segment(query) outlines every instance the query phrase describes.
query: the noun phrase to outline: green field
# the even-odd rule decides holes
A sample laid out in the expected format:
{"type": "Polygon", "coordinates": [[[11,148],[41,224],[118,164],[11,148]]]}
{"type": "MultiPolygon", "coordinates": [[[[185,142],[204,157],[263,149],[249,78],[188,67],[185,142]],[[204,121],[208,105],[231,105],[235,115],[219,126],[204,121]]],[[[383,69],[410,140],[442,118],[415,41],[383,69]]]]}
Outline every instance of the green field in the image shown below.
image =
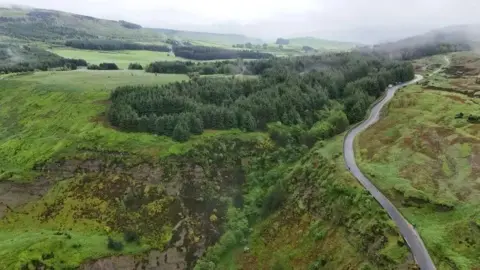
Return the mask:
{"type": "MultiPolygon", "coordinates": [[[[53,254],[57,257],[52,265],[56,269],[75,268],[87,258],[95,258],[101,256],[116,255],[117,253],[109,251],[105,248],[107,233],[77,232],[65,232],[54,230],[39,229],[32,225],[23,230],[11,230],[3,228],[0,234],[0,257],[2,260],[2,269],[20,269],[25,258],[40,258],[46,254],[53,254]]],[[[145,250],[148,246],[135,245],[126,245],[123,254],[134,254],[145,250]]]]}
{"type": "Polygon", "coordinates": [[[25,16],[28,12],[27,10],[18,9],[0,8],[0,16],[3,17],[21,17],[25,16]]]}
{"type": "Polygon", "coordinates": [[[295,46],[299,47],[308,46],[323,51],[341,51],[350,50],[359,44],[357,44],[350,42],[346,42],[327,40],[318,38],[310,37],[301,37],[289,39],[290,43],[288,44],[291,46],[295,46]]]}
{"type": "Polygon", "coordinates": [[[34,164],[50,159],[54,155],[69,148],[75,148],[82,144],[90,144],[92,140],[103,148],[114,148],[145,149],[144,145],[155,144],[168,146],[174,144],[170,140],[149,135],[125,133],[119,132],[106,126],[99,118],[106,108],[106,102],[112,89],[119,85],[132,84],[156,84],[188,79],[183,75],[156,75],[138,72],[131,76],[131,71],[98,71],[94,72],[77,70],[65,72],[39,72],[32,75],[15,76],[2,80],[2,91],[0,91],[0,154],[5,157],[0,160],[0,179],[7,179],[28,180],[22,176],[29,173],[34,164]]]}
{"type": "Polygon", "coordinates": [[[394,98],[385,112],[384,118],[360,135],[356,142],[358,162],[361,168],[386,195],[391,198],[408,220],[415,224],[435,262],[438,269],[474,269],[480,265],[480,181],[480,125],[467,122],[466,117],[470,114],[478,114],[479,100],[460,94],[424,89],[418,84],[401,90],[394,98]],[[464,118],[454,118],[460,112],[464,114],[464,118]]]}
{"type": "Polygon", "coordinates": [[[120,69],[127,69],[130,63],[139,63],[144,66],[152,62],[159,61],[180,61],[185,59],[176,57],[171,54],[170,56],[165,52],[141,51],[136,50],[120,51],[104,51],[86,50],[82,50],[67,48],[53,48],[51,51],[63,57],[70,58],[76,58],[85,59],[90,64],[99,64],[103,62],[112,62],[117,64],[120,69]]]}
{"type": "MultiPolygon", "coordinates": [[[[142,72],[130,77],[129,72],[118,71],[110,72],[70,71],[72,72],[39,72],[32,75],[12,76],[1,81],[2,89],[0,93],[0,152],[3,157],[0,162],[0,178],[23,182],[32,180],[36,173],[32,171],[34,165],[73,151],[81,147],[88,147],[92,149],[113,149],[122,148],[140,152],[147,150],[147,145],[154,145],[158,148],[168,150],[174,143],[165,138],[154,137],[153,135],[121,133],[104,125],[101,115],[105,110],[110,90],[116,86],[128,83],[165,83],[186,78],[181,75],[163,75],[159,76],[147,75],[142,72]]],[[[108,234],[120,239],[120,235],[110,234],[108,229],[101,223],[87,219],[76,224],[72,221],[81,219],[72,217],[75,207],[87,205],[85,200],[67,196],[68,203],[64,201],[63,210],[52,222],[39,222],[38,217],[48,209],[48,205],[68,194],[64,190],[69,184],[79,180],[71,179],[62,182],[56,186],[41,200],[25,206],[24,210],[4,218],[0,223],[0,260],[4,263],[1,269],[20,269],[21,265],[35,258],[39,259],[44,258],[51,252],[55,257],[50,260],[53,267],[60,269],[77,266],[86,259],[116,254],[107,248],[106,241],[108,234]]],[[[125,245],[123,253],[140,252],[148,247],[147,245],[125,245]]],[[[22,202],[22,194],[14,199],[22,202]]],[[[97,202],[90,197],[90,204],[97,202]]]]}
{"type": "Polygon", "coordinates": [[[260,50],[280,57],[291,56],[298,56],[305,55],[306,52],[303,49],[304,46],[308,46],[318,51],[316,53],[331,51],[348,51],[355,47],[357,44],[346,42],[335,41],[325,40],[317,38],[311,37],[304,37],[300,38],[295,38],[289,39],[289,45],[282,45],[282,49],[278,44],[269,44],[267,49],[262,49],[260,50]]]}
{"type": "Polygon", "coordinates": [[[35,83],[51,90],[87,90],[111,90],[118,86],[127,85],[142,85],[161,84],[184,80],[188,80],[187,75],[177,74],[157,74],[147,73],[143,71],[135,70],[101,71],[95,71],[83,69],[72,71],[59,71],[37,72],[33,74],[8,77],[12,80],[30,82],[35,83]]]}
{"type": "Polygon", "coordinates": [[[248,42],[255,43],[259,43],[263,42],[260,39],[248,37],[243,35],[237,34],[225,34],[202,32],[186,31],[167,29],[148,29],[155,31],[164,35],[169,38],[174,39],[178,39],[186,41],[193,42],[194,44],[210,46],[221,46],[230,47],[234,44],[244,44],[248,42]]]}

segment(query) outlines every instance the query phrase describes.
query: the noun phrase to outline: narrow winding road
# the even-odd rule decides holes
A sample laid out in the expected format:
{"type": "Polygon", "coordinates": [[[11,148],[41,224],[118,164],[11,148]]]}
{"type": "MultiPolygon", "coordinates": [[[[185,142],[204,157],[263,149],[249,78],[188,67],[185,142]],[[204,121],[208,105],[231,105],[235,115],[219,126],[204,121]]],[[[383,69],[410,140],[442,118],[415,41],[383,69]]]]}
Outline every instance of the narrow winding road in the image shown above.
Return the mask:
{"type": "MultiPolygon", "coordinates": [[[[422,270],[432,270],[436,269],[430,256],[421,238],[415,229],[402,215],[396,208],[371,182],[360,170],[356,163],[354,153],[354,140],[356,136],[378,121],[382,109],[393,97],[397,90],[404,86],[415,83],[423,79],[422,75],[416,75],[414,80],[402,84],[388,89],[384,98],[373,107],[368,118],[363,122],[349,132],[346,137],[344,143],[344,158],[347,166],[351,172],[357,179],[372,195],[388,213],[399,229],[403,237],[407,243],[414,257],[416,262],[422,270]]],[[[445,57],[446,65],[447,67],[450,63],[449,59],[445,57]]],[[[435,71],[431,74],[439,73],[443,67],[435,71]]]]}

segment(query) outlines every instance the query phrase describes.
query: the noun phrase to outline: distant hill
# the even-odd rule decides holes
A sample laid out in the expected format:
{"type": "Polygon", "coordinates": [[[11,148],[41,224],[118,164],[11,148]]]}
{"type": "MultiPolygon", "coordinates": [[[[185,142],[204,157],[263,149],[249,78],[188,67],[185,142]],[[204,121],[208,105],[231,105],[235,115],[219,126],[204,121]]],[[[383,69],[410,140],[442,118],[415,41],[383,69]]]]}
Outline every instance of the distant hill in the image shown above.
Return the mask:
{"type": "Polygon", "coordinates": [[[428,32],[423,34],[410,37],[393,42],[382,43],[374,46],[375,47],[381,47],[388,46],[394,48],[401,48],[421,45],[431,43],[472,43],[480,41],[480,25],[458,25],[456,26],[451,26],[434,30],[428,32]]]}
{"type": "Polygon", "coordinates": [[[329,40],[312,37],[300,37],[296,38],[290,38],[289,41],[289,45],[298,46],[308,46],[318,50],[348,50],[356,47],[358,44],[350,42],[345,42],[329,40]]]}
{"type": "Polygon", "coordinates": [[[383,43],[375,45],[372,48],[376,51],[390,53],[392,57],[396,57],[414,50],[419,51],[429,51],[432,53],[439,53],[451,51],[469,50],[477,47],[480,43],[480,25],[455,25],[430,31],[424,34],[413,36],[393,42],[383,43]]]}
{"type": "Polygon", "coordinates": [[[148,29],[144,29],[139,25],[124,21],[117,21],[100,19],[92,17],[64,12],[60,11],[21,7],[2,7],[0,10],[0,35],[21,39],[35,41],[50,41],[81,38],[112,38],[132,40],[153,41],[160,41],[165,38],[159,33],[148,29]]]}
{"type": "Polygon", "coordinates": [[[184,41],[196,41],[205,45],[230,45],[242,43],[262,44],[262,40],[258,39],[236,34],[221,34],[157,28],[144,28],[140,25],[122,20],[118,21],[102,19],[76,14],[66,12],[11,5],[9,6],[0,6],[0,36],[4,36],[23,40],[53,42],[71,39],[121,39],[133,41],[148,42],[163,42],[169,39],[184,41]]]}
{"type": "Polygon", "coordinates": [[[171,39],[181,40],[186,41],[198,41],[206,43],[215,44],[229,45],[238,44],[244,44],[249,42],[253,44],[260,44],[264,42],[261,39],[253,38],[238,34],[225,34],[202,32],[186,31],[169,29],[155,28],[150,29],[162,34],[171,39]]]}

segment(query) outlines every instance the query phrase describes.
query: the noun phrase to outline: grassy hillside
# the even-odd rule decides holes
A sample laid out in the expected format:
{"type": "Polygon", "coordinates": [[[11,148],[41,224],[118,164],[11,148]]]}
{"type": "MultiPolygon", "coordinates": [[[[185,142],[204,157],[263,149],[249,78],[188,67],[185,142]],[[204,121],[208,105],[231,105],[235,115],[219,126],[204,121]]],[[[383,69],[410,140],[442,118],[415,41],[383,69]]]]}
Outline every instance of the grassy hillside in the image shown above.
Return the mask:
{"type": "Polygon", "coordinates": [[[101,142],[116,148],[118,144],[133,147],[144,142],[164,141],[153,137],[144,137],[138,134],[121,133],[110,129],[99,122],[111,89],[119,85],[130,84],[155,84],[187,79],[185,75],[164,75],[156,76],[142,72],[126,71],[97,71],[95,72],[78,70],[59,72],[39,72],[32,75],[23,75],[15,76],[2,80],[2,86],[4,90],[0,92],[0,113],[1,117],[0,142],[0,153],[8,157],[1,160],[0,179],[11,178],[23,181],[27,179],[25,174],[30,174],[29,168],[50,158],[54,155],[69,148],[74,148],[93,138],[97,138],[101,142]],[[22,106],[14,106],[16,100],[23,100],[22,106]]]}
{"type": "Polygon", "coordinates": [[[253,38],[238,34],[226,34],[212,33],[202,32],[186,31],[167,29],[156,28],[152,28],[150,29],[161,34],[167,37],[175,40],[190,41],[195,41],[203,43],[198,45],[205,45],[209,46],[216,45],[228,45],[229,47],[234,44],[244,44],[249,42],[253,44],[258,44],[262,43],[262,40],[255,38],[253,38]]]}
{"type": "Polygon", "coordinates": [[[1,19],[0,24],[0,35],[23,39],[42,41],[51,41],[78,38],[112,38],[132,40],[153,41],[160,41],[165,38],[160,34],[154,31],[140,28],[134,28],[129,24],[125,22],[100,19],[81,15],[58,11],[30,8],[0,8],[0,15],[1,19]]]}
{"type": "MultiPolygon", "coordinates": [[[[362,169],[387,196],[392,199],[409,221],[415,224],[434,260],[438,269],[476,269],[480,264],[480,248],[478,240],[480,236],[480,192],[478,180],[480,176],[478,159],[480,148],[480,126],[467,120],[468,114],[478,115],[478,99],[459,94],[436,90],[427,84],[425,86],[417,85],[402,89],[391,102],[383,119],[362,134],[357,141],[357,156],[362,169]],[[462,112],[464,117],[455,117],[462,112]]],[[[445,76],[441,74],[428,79],[432,81],[445,76]]]]}
{"type": "Polygon", "coordinates": [[[335,41],[322,39],[311,37],[299,37],[297,38],[290,38],[289,41],[290,41],[289,45],[302,47],[305,46],[309,46],[315,49],[320,50],[337,50],[335,51],[344,50],[348,50],[354,48],[358,45],[358,44],[347,42],[335,41]]]}
{"type": "Polygon", "coordinates": [[[248,251],[234,251],[232,255],[239,269],[395,269],[408,266],[408,250],[393,224],[384,211],[362,188],[346,169],[342,156],[343,134],[332,139],[318,144],[306,154],[296,163],[287,168],[282,165],[267,173],[264,178],[273,177],[282,166],[285,173],[281,175],[281,182],[291,195],[288,200],[276,213],[254,227],[248,242],[248,251]]]}
{"type": "Polygon", "coordinates": [[[55,54],[39,48],[32,46],[20,45],[12,43],[0,43],[0,67],[10,66],[22,63],[30,65],[36,65],[40,63],[49,62],[56,62],[61,61],[61,57],[55,54]]]}
{"type": "Polygon", "coordinates": [[[428,77],[430,73],[438,69],[444,65],[445,64],[445,60],[444,55],[434,55],[434,56],[417,59],[413,62],[416,74],[421,74],[428,77]]]}
{"type": "Polygon", "coordinates": [[[22,7],[7,8],[3,7],[0,11],[0,36],[6,36],[11,38],[24,39],[38,41],[56,41],[60,42],[66,39],[75,39],[79,38],[88,39],[103,38],[122,39],[126,40],[157,43],[171,39],[185,41],[191,41],[204,42],[218,46],[230,46],[234,44],[251,42],[256,44],[262,42],[261,40],[236,34],[223,34],[155,28],[143,28],[139,25],[133,23],[122,21],[107,20],[93,17],[59,11],[22,7]]]}
{"type": "Polygon", "coordinates": [[[85,59],[90,64],[99,64],[103,62],[112,62],[117,64],[119,68],[126,69],[130,63],[139,63],[144,66],[155,61],[181,61],[185,59],[177,57],[169,53],[163,52],[141,51],[125,50],[127,51],[107,51],[85,50],[80,50],[69,48],[52,48],[50,51],[63,57],[70,58],[78,58],[85,59]]]}
{"type": "MultiPolygon", "coordinates": [[[[480,94],[480,85],[478,79],[478,75],[480,72],[480,55],[473,52],[458,52],[448,55],[451,60],[451,65],[444,72],[439,74],[424,81],[422,85],[426,88],[459,93],[464,94],[470,97],[479,96],[480,94]]],[[[432,63],[434,63],[434,57],[429,60],[432,63]]],[[[418,61],[420,65],[422,61],[418,61]]],[[[437,65],[434,64],[432,68],[437,65]]],[[[444,57],[440,57],[441,60],[444,57]]]]}
{"type": "Polygon", "coordinates": [[[66,40],[87,39],[110,40],[108,39],[123,40],[131,42],[140,42],[144,44],[157,45],[166,45],[166,40],[172,40],[184,42],[189,42],[196,45],[230,48],[234,44],[243,44],[247,43],[262,44],[261,40],[236,34],[223,34],[165,29],[144,28],[139,25],[124,21],[118,21],[108,20],[60,11],[21,7],[4,8],[0,8],[0,37],[2,41],[35,42],[53,43],[57,44],[64,45],[66,40]]]}

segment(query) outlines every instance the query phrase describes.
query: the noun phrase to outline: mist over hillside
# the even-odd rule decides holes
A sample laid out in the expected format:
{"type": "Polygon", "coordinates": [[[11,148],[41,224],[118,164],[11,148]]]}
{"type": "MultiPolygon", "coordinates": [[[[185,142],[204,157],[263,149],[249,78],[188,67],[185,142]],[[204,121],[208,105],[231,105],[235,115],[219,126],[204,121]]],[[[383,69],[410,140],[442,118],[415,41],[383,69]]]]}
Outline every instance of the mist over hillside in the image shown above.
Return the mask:
{"type": "Polygon", "coordinates": [[[372,50],[388,54],[392,57],[407,60],[418,58],[419,54],[423,56],[457,51],[475,50],[478,46],[480,39],[480,25],[456,25],[437,29],[418,35],[412,36],[392,42],[386,42],[377,44],[373,46],[366,46],[360,49],[365,50],[372,50]]]}

